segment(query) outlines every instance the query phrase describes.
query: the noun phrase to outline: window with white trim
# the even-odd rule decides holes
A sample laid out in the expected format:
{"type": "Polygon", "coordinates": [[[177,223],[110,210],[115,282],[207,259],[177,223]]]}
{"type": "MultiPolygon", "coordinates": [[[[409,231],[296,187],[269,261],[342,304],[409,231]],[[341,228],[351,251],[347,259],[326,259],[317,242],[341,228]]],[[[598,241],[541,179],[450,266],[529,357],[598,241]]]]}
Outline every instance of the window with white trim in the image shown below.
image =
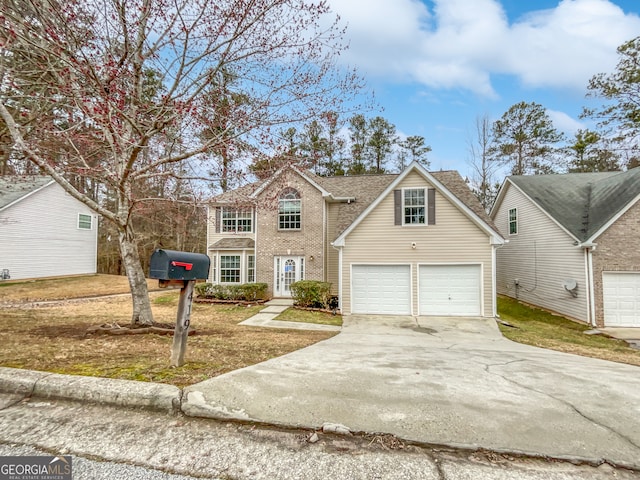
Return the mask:
{"type": "Polygon", "coordinates": [[[247,258],[247,283],[255,283],[255,256],[253,255],[248,255],[247,258]]]}
{"type": "Polygon", "coordinates": [[[508,210],[508,215],[509,231],[509,235],[514,235],[518,233],[517,208],[513,208],[508,210]]]}
{"type": "Polygon", "coordinates": [[[424,188],[419,188],[417,189],[407,189],[403,190],[403,225],[422,225],[426,224],[426,196],[424,188]]]}
{"type": "Polygon", "coordinates": [[[223,208],[221,221],[222,225],[221,231],[227,233],[241,233],[252,232],[253,216],[251,209],[243,209],[223,208]]]}
{"type": "Polygon", "coordinates": [[[278,226],[279,230],[301,230],[301,201],[299,192],[292,188],[287,188],[280,194],[279,201],[279,221],[278,226]]]}
{"type": "Polygon", "coordinates": [[[78,219],[77,228],[80,229],[87,230],[91,230],[92,228],[92,222],[93,218],[92,215],[79,213],[78,215],[78,219]]]}
{"type": "Polygon", "coordinates": [[[241,259],[240,255],[220,255],[220,283],[241,283],[241,259]]]}

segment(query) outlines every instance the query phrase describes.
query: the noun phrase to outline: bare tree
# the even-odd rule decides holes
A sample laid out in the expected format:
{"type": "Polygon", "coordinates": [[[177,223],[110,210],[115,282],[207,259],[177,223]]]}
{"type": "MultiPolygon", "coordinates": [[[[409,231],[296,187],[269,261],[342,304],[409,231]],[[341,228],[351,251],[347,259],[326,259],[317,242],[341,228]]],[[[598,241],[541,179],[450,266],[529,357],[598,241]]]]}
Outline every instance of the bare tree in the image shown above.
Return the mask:
{"type": "Polygon", "coordinates": [[[186,169],[162,168],[223,150],[231,138],[242,138],[246,144],[263,145],[270,141],[270,128],[312,118],[327,110],[339,111],[343,101],[347,105],[362,84],[357,74],[337,69],[336,57],[344,47],[342,40],[344,32],[324,1],[288,0],[4,0],[0,7],[0,113],[16,149],[36,167],[53,178],[73,197],[83,202],[116,227],[122,260],[129,279],[134,304],[132,324],[152,324],[153,318],[131,218],[139,201],[137,184],[153,177],[182,175],[186,169]],[[225,110],[225,121],[212,124],[209,120],[221,95],[212,95],[210,86],[226,72],[232,72],[235,80],[225,85],[224,96],[240,95],[251,102],[228,102],[233,111],[225,110]],[[72,177],[92,178],[114,197],[112,203],[97,202],[74,186],[72,177]],[[156,144],[170,145],[173,139],[180,139],[180,148],[164,148],[164,155],[145,155],[156,144]],[[198,135],[209,126],[208,135],[198,135]]]}
{"type": "Polygon", "coordinates": [[[491,161],[491,147],[493,142],[492,131],[492,123],[488,115],[476,116],[473,135],[468,141],[469,161],[472,171],[471,185],[472,189],[487,212],[492,205],[497,191],[493,177],[495,170],[496,164],[491,161]]]}

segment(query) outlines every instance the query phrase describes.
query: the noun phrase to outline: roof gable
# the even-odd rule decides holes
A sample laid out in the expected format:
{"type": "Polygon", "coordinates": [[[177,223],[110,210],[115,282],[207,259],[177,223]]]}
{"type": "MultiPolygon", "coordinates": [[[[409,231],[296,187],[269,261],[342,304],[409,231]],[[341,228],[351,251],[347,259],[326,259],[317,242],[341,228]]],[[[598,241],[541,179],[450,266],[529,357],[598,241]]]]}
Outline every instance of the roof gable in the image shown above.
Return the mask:
{"type": "Polygon", "coordinates": [[[473,194],[468,188],[458,173],[454,171],[437,172],[429,173],[417,162],[413,162],[410,166],[394,179],[358,216],[336,239],[334,243],[337,247],[343,245],[346,238],[369,213],[379,205],[382,200],[401,184],[406,177],[413,172],[417,172],[441,194],[459,209],[473,222],[489,235],[494,243],[503,243],[504,240],[493,223],[490,219],[473,194]]]}
{"type": "Polygon", "coordinates": [[[54,182],[51,177],[45,176],[5,176],[0,178],[0,210],[3,210],[18,202],[54,182]]]}
{"type": "MultiPolygon", "coordinates": [[[[640,168],[622,172],[579,173],[558,175],[522,176],[509,176],[505,184],[509,182],[518,188],[561,226],[581,242],[587,242],[596,237],[614,221],[622,211],[634,204],[640,196],[640,168]]],[[[502,199],[503,195],[499,195],[496,207],[502,199]]]]}

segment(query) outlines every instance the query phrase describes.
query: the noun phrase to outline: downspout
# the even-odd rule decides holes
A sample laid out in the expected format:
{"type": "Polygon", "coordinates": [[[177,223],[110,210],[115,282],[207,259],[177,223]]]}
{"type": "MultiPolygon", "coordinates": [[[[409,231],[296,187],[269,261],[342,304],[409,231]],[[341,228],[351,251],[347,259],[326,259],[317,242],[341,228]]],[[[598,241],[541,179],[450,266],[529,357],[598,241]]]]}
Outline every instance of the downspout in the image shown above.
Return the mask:
{"type": "Polygon", "coordinates": [[[496,256],[498,245],[492,245],[492,298],[493,310],[492,314],[495,319],[498,315],[497,312],[497,254],[496,256]]]}
{"type": "Polygon", "coordinates": [[[342,314],[343,312],[342,304],[343,300],[343,251],[342,246],[337,247],[331,242],[331,246],[339,252],[339,263],[338,267],[339,271],[338,280],[338,293],[339,309],[342,314]]]}
{"type": "Polygon", "coordinates": [[[592,254],[594,249],[595,249],[595,245],[591,246],[587,246],[585,250],[587,258],[588,300],[588,309],[589,307],[588,318],[589,322],[592,326],[596,327],[596,319],[595,300],[594,283],[593,260],[592,254]]]}
{"type": "Polygon", "coordinates": [[[505,239],[504,243],[498,244],[492,244],[492,271],[493,307],[493,314],[494,318],[499,318],[497,310],[497,249],[503,247],[509,242],[505,239]]]}

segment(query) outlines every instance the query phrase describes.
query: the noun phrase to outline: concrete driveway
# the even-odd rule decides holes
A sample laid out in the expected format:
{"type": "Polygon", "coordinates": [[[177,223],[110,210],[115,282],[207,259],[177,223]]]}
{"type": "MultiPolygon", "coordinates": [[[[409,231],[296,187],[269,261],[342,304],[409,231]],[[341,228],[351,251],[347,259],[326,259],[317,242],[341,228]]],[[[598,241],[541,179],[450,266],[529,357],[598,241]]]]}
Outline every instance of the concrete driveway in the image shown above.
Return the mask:
{"type": "Polygon", "coordinates": [[[520,345],[503,338],[493,319],[368,316],[345,316],[343,331],[333,338],[290,354],[208,380],[184,389],[183,410],[189,415],[263,422],[279,425],[316,428],[327,422],[343,424],[355,432],[384,432],[415,442],[503,451],[593,461],[605,460],[618,465],[640,468],[640,368],[520,345]]]}

